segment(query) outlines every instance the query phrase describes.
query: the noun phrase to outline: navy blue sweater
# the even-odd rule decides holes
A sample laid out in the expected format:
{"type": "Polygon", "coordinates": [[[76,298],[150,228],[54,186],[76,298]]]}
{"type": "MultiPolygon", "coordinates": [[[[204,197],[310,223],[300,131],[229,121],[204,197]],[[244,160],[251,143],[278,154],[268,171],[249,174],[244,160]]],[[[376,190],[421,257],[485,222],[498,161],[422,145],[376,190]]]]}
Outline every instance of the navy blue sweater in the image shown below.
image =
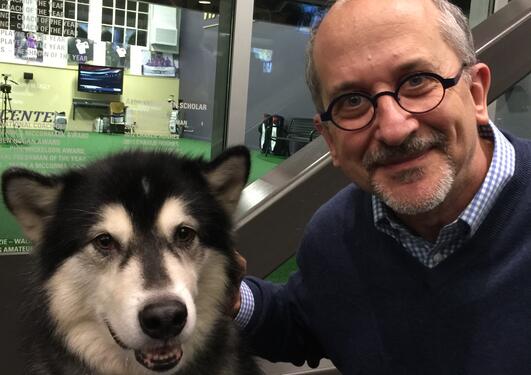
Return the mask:
{"type": "Polygon", "coordinates": [[[343,374],[465,375],[531,375],[531,142],[508,137],[516,151],[515,175],[505,187],[494,206],[474,236],[433,270],[426,268],[405,251],[394,239],[375,229],[372,218],[371,196],[352,185],[344,189],[317,211],[308,226],[297,256],[299,268],[285,286],[275,285],[253,278],[245,279],[255,297],[255,312],[246,330],[256,353],[273,361],[288,361],[300,365],[306,360],[314,361],[324,357],[330,358],[343,374]]]}

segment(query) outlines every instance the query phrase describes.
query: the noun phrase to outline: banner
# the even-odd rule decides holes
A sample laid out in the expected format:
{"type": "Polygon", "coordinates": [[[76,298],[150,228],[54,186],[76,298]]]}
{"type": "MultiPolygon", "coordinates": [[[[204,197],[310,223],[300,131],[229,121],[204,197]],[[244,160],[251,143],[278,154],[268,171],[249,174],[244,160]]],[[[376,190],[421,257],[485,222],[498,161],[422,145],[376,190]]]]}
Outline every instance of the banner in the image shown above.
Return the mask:
{"type": "Polygon", "coordinates": [[[15,52],[14,51],[14,31],[8,30],[0,30],[0,61],[14,61],[15,52]]]}
{"type": "Polygon", "coordinates": [[[112,43],[106,42],[106,50],[105,65],[114,67],[118,67],[129,68],[130,66],[130,46],[126,44],[112,43]]]}
{"type": "Polygon", "coordinates": [[[16,58],[29,61],[39,62],[43,62],[43,43],[41,34],[32,32],[16,31],[15,34],[15,49],[14,53],[16,58]]]}
{"type": "Polygon", "coordinates": [[[94,44],[92,40],[81,38],[68,38],[68,63],[73,64],[86,63],[93,60],[94,56],[94,44]]]}
{"type": "Polygon", "coordinates": [[[63,67],[67,66],[68,55],[67,50],[67,38],[61,37],[59,36],[43,35],[43,61],[44,65],[48,66],[59,67],[63,67]]]}
{"type": "Polygon", "coordinates": [[[173,54],[150,51],[144,51],[142,69],[142,75],[149,76],[172,77],[178,77],[178,62],[177,55],[173,54]]]}

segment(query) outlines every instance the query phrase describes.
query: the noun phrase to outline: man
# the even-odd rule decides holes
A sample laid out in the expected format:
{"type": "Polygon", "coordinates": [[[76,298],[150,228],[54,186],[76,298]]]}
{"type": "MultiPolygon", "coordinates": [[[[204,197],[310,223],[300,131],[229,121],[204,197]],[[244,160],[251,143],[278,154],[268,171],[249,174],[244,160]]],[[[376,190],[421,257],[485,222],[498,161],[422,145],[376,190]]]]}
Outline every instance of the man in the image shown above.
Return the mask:
{"type": "Polygon", "coordinates": [[[309,53],[309,83],[319,113],[314,121],[328,144],[333,162],[354,182],[319,209],[309,224],[297,256],[299,268],[286,285],[273,285],[251,277],[242,284],[242,307],[236,320],[242,324],[256,353],[271,360],[314,363],[327,356],[343,374],[531,374],[531,365],[531,191],[531,143],[500,132],[488,119],[486,100],[491,76],[487,65],[477,62],[466,20],[459,10],[444,0],[347,0],[335,2],[312,38],[309,53]]]}

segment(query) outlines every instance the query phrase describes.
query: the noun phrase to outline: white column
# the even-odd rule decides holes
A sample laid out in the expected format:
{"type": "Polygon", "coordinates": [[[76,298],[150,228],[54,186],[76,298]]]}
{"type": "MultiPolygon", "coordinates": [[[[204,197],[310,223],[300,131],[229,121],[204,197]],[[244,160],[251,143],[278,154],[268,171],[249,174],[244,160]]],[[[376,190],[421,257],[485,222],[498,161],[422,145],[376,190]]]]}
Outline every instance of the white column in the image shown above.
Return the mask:
{"type": "Polygon", "coordinates": [[[254,0],[236,0],[233,50],[230,86],[229,107],[227,137],[227,146],[239,144],[243,144],[245,140],[245,136],[248,90],[250,62],[253,19],[254,0]]]}
{"type": "Polygon", "coordinates": [[[89,15],[88,30],[87,34],[88,39],[95,41],[101,41],[102,19],[102,0],[90,0],[89,5],[89,15]]]}

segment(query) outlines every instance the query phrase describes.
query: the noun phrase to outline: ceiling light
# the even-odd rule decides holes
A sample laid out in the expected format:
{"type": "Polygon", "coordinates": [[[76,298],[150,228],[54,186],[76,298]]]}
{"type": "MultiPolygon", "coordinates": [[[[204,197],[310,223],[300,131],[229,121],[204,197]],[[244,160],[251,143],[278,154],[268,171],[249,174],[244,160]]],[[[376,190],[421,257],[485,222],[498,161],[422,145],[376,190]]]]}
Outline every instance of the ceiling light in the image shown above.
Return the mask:
{"type": "Polygon", "coordinates": [[[201,4],[210,5],[211,3],[211,1],[207,0],[199,0],[198,3],[201,4]]]}

